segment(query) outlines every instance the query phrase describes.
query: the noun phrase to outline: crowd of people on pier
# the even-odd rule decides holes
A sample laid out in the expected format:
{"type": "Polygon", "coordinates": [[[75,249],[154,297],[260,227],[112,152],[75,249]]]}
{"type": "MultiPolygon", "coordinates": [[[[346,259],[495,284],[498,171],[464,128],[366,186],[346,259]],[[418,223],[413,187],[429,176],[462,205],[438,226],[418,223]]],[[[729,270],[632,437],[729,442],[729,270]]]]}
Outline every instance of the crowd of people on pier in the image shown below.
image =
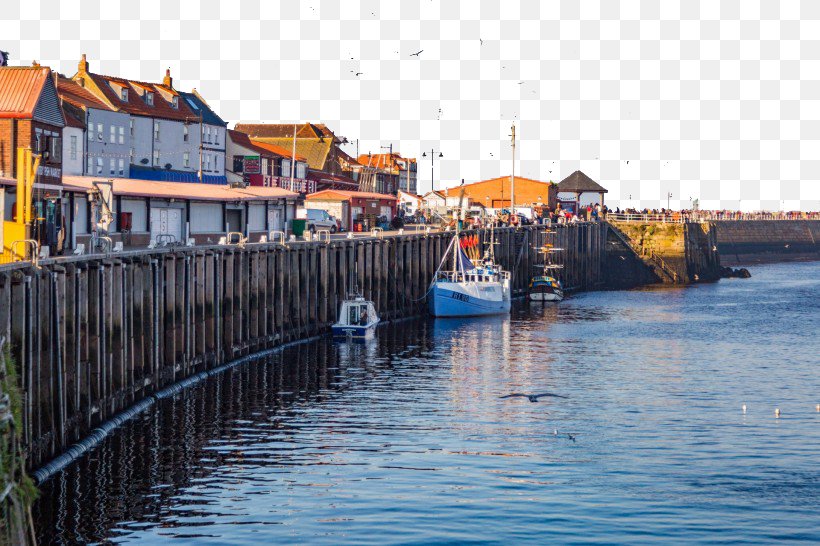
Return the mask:
{"type": "MultiPolygon", "coordinates": [[[[519,211],[514,214],[508,209],[502,209],[490,215],[480,214],[471,215],[465,220],[464,225],[475,228],[492,226],[499,227],[539,224],[544,225],[602,221],[606,219],[628,221],[663,222],[672,223],[729,220],[820,220],[820,212],[785,211],[775,212],[745,212],[729,210],[688,210],[619,208],[611,209],[605,205],[593,204],[579,207],[578,211],[563,207],[559,201],[555,208],[544,205],[532,207],[530,216],[524,214],[519,211]]],[[[433,224],[438,223],[454,225],[455,219],[445,218],[431,211],[420,210],[416,214],[402,218],[402,223],[413,224],[433,224]]]]}
{"type": "Polygon", "coordinates": [[[650,209],[646,208],[639,210],[632,208],[620,209],[616,207],[613,219],[671,222],[687,222],[733,220],[737,221],[750,220],[820,220],[820,212],[814,211],[810,212],[798,211],[776,211],[772,212],[766,211],[747,212],[732,210],[692,210],[650,209]]]}

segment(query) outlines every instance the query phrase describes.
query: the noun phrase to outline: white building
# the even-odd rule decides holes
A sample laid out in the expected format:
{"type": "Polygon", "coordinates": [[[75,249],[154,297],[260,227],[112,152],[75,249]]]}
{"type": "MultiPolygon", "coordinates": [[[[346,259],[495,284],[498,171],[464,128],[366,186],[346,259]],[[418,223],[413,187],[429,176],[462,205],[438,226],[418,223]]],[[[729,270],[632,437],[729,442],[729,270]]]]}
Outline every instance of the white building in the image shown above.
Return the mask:
{"type": "Polygon", "coordinates": [[[398,194],[398,208],[408,215],[414,215],[422,206],[422,198],[419,196],[399,189],[398,194]]]}
{"type": "Polygon", "coordinates": [[[130,117],[127,113],[117,111],[106,104],[76,82],[67,78],[58,77],[57,89],[67,124],[63,132],[63,140],[64,174],[69,175],[80,175],[84,174],[109,178],[126,178],[130,176],[130,162],[129,153],[132,141],[129,132],[130,117]]]}
{"type": "MultiPolygon", "coordinates": [[[[126,154],[130,177],[145,180],[226,184],[225,169],[225,153],[226,125],[207,105],[197,93],[180,93],[173,88],[173,81],[168,70],[161,84],[142,82],[88,72],[88,64],[84,54],[73,80],[112,110],[128,115],[128,124],[123,129],[123,140],[129,143],[126,154]]],[[[111,130],[103,121],[102,141],[110,146],[111,130]]],[[[95,133],[92,140],[99,141],[100,137],[96,120],[88,119],[89,139],[93,121],[95,133]]],[[[120,145],[119,127],[114,135],[116,145],[120,145]]]]}

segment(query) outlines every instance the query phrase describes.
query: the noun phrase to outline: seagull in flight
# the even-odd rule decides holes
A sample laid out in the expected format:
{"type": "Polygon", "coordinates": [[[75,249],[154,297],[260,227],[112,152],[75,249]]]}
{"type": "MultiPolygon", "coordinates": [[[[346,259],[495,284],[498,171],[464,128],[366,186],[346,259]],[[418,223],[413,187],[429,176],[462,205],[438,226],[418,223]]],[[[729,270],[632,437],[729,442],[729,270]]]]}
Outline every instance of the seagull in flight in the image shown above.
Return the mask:
{"type": "Polygon", "coordinates": [[[362,73],[364,72],[355,72],[352,70],[351,69],[351,73],[355,73],[353,74],[357,77],[364,74],[362,73]]]}
{"type": "Polygon", "coordinates": [[[424,50],[419,50],[419,51],[410,55],[411,56],[416,56],[418,57],[423,51],[424,50]]]}
{"type": "Polygon", "coordinates": [[[520,393],[514,393],[498,397],[502,399],[517,397],[521,397],[526,398],[533,403],[537,402],[539,398],[543,397],[547,397],[568,398],[568,397],[551,393],[530,394],[520,393]]]}

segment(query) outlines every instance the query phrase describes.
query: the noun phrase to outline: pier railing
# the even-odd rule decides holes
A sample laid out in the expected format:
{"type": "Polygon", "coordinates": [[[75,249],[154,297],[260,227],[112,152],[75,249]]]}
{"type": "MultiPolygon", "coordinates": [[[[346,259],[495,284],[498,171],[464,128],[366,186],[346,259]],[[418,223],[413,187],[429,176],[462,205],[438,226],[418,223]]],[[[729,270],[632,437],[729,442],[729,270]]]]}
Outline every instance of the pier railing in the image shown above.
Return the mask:
{"type": "Polygon", "coordinates": [[[774,220],[790,221],[799,220],[820,220],[820,212],[751,212],[729,211],[673,211],[665,213],[616,213],[610,212],[606,214],[606,220],[620,222],[653,223],[678,223],[720,221],[741,221],[774,220]]]}

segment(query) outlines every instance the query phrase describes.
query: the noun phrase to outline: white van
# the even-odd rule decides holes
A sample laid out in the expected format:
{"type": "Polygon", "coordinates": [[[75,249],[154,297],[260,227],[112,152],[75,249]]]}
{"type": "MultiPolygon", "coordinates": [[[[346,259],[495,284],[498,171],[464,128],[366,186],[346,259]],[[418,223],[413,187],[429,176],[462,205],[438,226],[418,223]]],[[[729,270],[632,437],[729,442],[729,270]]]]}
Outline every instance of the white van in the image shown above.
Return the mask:
{"type": "Polygon", "coordinates": [[[338,220],[327,212],[327,211],[319,209],[306,209],[306,218],[307,222],[306,229],[313,233],[314,233],[320,230],[328,230],[332,233],[336,233],[340,228],[338,220]]]}

